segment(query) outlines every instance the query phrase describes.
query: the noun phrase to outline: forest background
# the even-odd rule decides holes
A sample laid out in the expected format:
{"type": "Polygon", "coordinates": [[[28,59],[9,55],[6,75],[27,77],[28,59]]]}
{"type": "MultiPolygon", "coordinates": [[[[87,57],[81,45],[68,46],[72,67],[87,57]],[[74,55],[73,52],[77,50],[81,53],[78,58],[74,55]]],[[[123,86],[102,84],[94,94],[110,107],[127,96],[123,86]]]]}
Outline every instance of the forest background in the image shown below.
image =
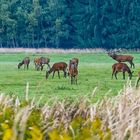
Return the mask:
{"type": "Polygon", "coordinates": [[[140,5],[140,1],[136,0],[1,0],[0,5],[0,47],[13,48],[17,48],[21,47],[26,48],[61,48],[65,49],[72,48],[103,48],[107,49],[114,48],[121,48],[130,49],[139,48],[140,40],[140,5]]]}

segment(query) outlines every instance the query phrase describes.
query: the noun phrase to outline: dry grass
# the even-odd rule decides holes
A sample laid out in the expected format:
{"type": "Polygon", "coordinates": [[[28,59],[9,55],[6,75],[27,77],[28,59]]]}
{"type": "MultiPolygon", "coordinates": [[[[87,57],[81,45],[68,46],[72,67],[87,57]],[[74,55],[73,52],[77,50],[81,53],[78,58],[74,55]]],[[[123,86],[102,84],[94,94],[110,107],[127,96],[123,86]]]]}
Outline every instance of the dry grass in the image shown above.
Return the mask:
{"type": "Polygon", "coordinates": [[[37,49],[33,48],[0,48],[0,53],[19,53],[23,52],[28,53],[92,53],[105,52],[105,50],[101,48],[87,49],[61,49],[47,48],[41,48],[37,49]]]}
{"type": "MultiPolygon", "coordinates": [[[[106,53],[107,51],[106,49],[100,48],[91,48],[77,49],[71,48],[73,49],[64,49],[48,48],[37,48],[39,49],[35,48],[0,48],[0,53],[106,53]]],[[[140,52],[140,49],[129,49],[129,50],[124,48],[121,48],[117,49],[111,49],[111,51],[113,51],[117,53],[121,53],[134,52],[140,52]]]]}
{"type": "MultiPolygon", "coordinates": [[[[87,121],[88,122],[93,120],[97,115],[101,118],[103,125],[111,129],[112,135],[112,139],[115,140],[139,140],[140,136],[140,93],[139,95],[140,89],[136,89],[136,88],[131,86],[131,82],[129,80],[128,82],[124,87],[124,88],[116,97],[110,98],[106,98],[106,97],[99,103],[93,104],[91,103],[89,98],[85,97],[80,100],[76,101],[72,103],[70,101],[66,99],[63,102],[59,102],[58,100],[51,99],[53,100],[53,104],[49,105],[48,101],[44,106],[40,107],[39,108],[39,103],[33,99],[32,101],[28,101],[28,89],[27,89],[26,90],[26,102],[28,102],[28,104],[22,108],[20,107],[21,103],[17,97],[15,101],[15,97],[11,98],[8,97],[3,94],[0,95],[0,103],[1,107],[5,108],[10,107],[14,108],[14,119],[13,126],[12,128],[14,133],[14,137],[17,137],[19,130],[16,129],[20,129],[21,132],[19,138],[23,139],[28,119],[31,113],[34,109],[36,109],[40,110],[42,118],[43,118],[42,126],[42,134],[47,135],[52,129],[56,128],[60,128],[60,126],[64,125],[65,132],[66,131],[73,128],[71,128],[70,124],[75,117],[80,116],[86,120],[85,124],[82,125],[85,125],[87,121]]],[[[96,89],[91,96],[93,99],[96,95],[96,89]]],[[[27,88],[30,87],[27,83],[27,88]]]]}

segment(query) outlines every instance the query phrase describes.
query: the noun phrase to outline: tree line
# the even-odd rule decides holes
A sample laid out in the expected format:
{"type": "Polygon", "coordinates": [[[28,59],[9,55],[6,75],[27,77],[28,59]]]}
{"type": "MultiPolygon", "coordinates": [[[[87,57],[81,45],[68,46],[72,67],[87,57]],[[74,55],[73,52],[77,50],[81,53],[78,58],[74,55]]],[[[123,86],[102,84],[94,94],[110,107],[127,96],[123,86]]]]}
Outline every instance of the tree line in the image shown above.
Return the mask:
{"type": "Polygon", "coordinates": [[[140,1],[136,0],[72,0],[5,0],[0,0],[0,47],[14,47],[37,48],[43,47],[50,48],[96,48],[124,48],[128,49],[139,48],[140,40],[140,1]]]}

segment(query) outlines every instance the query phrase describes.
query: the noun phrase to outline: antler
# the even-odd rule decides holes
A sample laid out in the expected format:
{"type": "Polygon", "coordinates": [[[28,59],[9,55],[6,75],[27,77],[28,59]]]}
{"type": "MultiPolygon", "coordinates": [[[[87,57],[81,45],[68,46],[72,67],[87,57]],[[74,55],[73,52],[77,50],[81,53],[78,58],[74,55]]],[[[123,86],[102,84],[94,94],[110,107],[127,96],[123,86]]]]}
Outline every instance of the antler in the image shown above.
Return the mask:
{"type": "Polygon", "coordinates": [[[120,47],[119,49],[114,49],[115,54],[116,53],[120,53],[122,51],[120,47]]]}

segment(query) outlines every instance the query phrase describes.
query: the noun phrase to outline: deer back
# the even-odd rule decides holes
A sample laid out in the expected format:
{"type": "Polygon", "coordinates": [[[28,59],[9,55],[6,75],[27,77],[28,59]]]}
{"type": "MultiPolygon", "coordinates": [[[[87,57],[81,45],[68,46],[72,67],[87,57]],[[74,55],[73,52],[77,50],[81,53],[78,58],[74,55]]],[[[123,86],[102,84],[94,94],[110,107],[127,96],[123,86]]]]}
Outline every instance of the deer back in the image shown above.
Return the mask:
{"type": "Polygon", "coordinates": [[[27,64],[31,63],[30,62],[30,58],[28,57],[24,58],[24,59],[22,63],[27,64]]]}
{"type": "Polygon", "coordinates": [[[60,62],[53,64],[52,68],[55,70],[65,70],[67,68],[67,64],[64,62],[60,62]]]}
{"type": "Polygon", "coordinates": [[[119,62],[132,61],[133,59],[133,57],[128,55],[117,55],[116,58],[117,61],[119,62]]]}

